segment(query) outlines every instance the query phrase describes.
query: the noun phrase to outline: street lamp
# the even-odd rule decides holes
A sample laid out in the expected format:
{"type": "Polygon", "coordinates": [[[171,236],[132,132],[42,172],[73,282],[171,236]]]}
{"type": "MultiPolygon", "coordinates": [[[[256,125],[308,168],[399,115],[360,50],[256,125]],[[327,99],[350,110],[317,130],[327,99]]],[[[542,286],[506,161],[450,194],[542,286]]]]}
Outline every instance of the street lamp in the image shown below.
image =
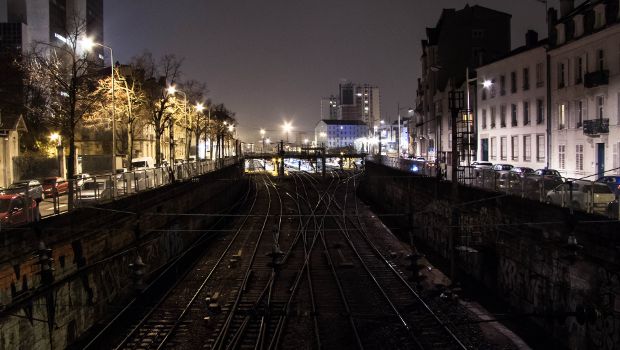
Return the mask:
{"type": "Polygon", "coordinates": [[[397,157],[400,157],[401,151],[400,143],[401,133],[401,116],[400,114],[401,110],[407,109],[408,113],[412,113],[413,111],[414,110],[410,107],[400,107],[400,105],[398,102],[397,106],[398,118],[398,126],[397,145],[397,157]]]}
{"type": "Polygon", "coordinates": [[[282,127],[283,127],[284,132],[286,133],[287,139],[287,144],[289,141],[289,132],[291,131],[292,127],[292,123],[290,122],[285,121],[282,127]]]}
{"type": "Polygon", "coordinates": [[[262,142],[262,148],[261,152],[264,153],[265,142],[265,138],[266,130],[261,128],[260,131],[262,142]]]}
{"type": "Polygon", "coordinates": [[[115,79],[114,68],[113,49],[110,47],[100,43],[95,42],[92,38],[86,37],[81,40],[81,44],[83,48],[87,51],[91,51],[94,46],[99,46],[105,49],[109,49],[110,51],[111,70],[112,94],[112,159],[112,173],[115,173],[116,169],[116,139],[115,135],[116,125],[115,102],[115,79]]]}
{"type": "MultiPolygon", "coordinates": [[[[187,97],[186,93],[182,91],[177,89],[174,85],[170,85],[167,89],[168,94],[173,96],[177,93],[183,94],[184,100],[184,109],[183,107],[184,115],[184,121],[186,134],[186,138],[185,156],[186,161],[189,160],[189,147],[188,143],[189,137],[188,135],[189,131],[187,120],[188,116],[187,109],[187,97]]],[[[174,124],[171,118],[170,128],[171,127],[170,133],[171,137],[170,148],[170,153],[171,161],[174,161],[174,150],[173,137],[172,139],[174,124]]]]}

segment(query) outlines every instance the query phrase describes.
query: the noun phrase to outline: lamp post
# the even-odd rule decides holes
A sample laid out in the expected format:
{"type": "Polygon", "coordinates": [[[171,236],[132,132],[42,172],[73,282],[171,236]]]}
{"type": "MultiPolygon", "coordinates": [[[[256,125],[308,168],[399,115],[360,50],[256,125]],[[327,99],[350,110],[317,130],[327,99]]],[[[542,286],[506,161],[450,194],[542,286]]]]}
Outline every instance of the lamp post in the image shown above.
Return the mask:
{"type": "MultiPolygon", "coordinates": [[[[179,93],[183,95],[184,99],[184,109],[183,107],[184,115],[184,121],[186,134],[186,138],[185,157],[186,161],[189,160],[188,134],[187,113],[187,97],[186,93],[182,91],[177,89],[174,85],[170,85],[167,90],[168,94],[173,95],[179,93]]],[[[173,133],[174,124],[171,118],[170,128],[171,126],[170,136],[171,134],[170,150],[171,156],[171,162],[173,162],[175,154],[174,153],[174,145],[172,137],[173,133]]]]}
{"type": "Polygon", "coordinates": [[[54,132],[49,135],[50,141],[51,141],[55,143],[56,152],[56,156],[58,161],[59,171],[58,170],[59,174],[60,177],[64,177],[63,167],[63,163],[62,161],[64,157],[63,156],[62,140],[60,134],[58,132],[54,132]]]}
{"type": "Polygon", "coordinates": [[[287,144],[289,141],[289,132],[291,131],[292,127],[292,123],[290,122],[284,122],[283,126],[282,126],[284,131],[286,132],[286,137],[287,144]]]}
{"type": "Polygon", "coordinates": [[[401,133],[401,116],[400,112],[406,108],[409,114],[410,113],[414,110],[410,107],[400,107],[400,106],[399,102],[397,105],[398,121],[398,126],[397,145],[397,157],[399,157],[400,159],[401,151],[400,143],[401,133]]]}
{"type": "Polygon", "coordinates": [[[86,51],[91,51],[94,46],[99,46],[105,49],[110,49],[111,72],[112,94],[112,145],[111,149],[112,157],[112,167],[111,172],[115,174],[116,168],[116,139],[115,135],[116,127],[115,100],[115,79],[114,68],[113,49],[110,47],[100,43],[95,42],[92,38],[86,37],[80,42],[86,51]]]}
{"type": "Polygon", "coordinates": [[[260,129],[260,131],[262,142],[262,146],[261,153],[264,153],[265,143],[265,136],[266,130],[264,129],[260,129]]]}
{"type": "MultiPolygon", "coordinates": [[[[199,121],[201,119],[197,118],[196,123],[196,128],[197,132],[196,139],[196,159],[200,158],[199,157],[198,151],[199,149],[200,135],[199,121]]],[[[204,107],[202,103],[197,102],[196,107],[195,105],[196,110],[198,113],[202,113],[204,109],[204,107]]],[[[205,136],[204,157],[206,160],[206,136],[205,136]]],[[[205,135],[207,131],[206,125],[205,128],[205,135]]]]}

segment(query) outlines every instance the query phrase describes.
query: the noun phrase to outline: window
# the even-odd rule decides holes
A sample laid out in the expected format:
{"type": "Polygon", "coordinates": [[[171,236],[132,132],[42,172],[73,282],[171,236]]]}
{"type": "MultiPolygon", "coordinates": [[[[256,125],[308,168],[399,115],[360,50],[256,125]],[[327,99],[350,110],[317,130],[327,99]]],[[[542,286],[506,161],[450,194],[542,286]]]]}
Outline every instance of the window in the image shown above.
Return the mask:
{"type": "Polygon", "coordinates": [[[530,124],[529,105],[529,101],[524,101],[523,104],[523,125],[525,126],[530,124]]]}
{"type": "Polygon", "coordinates": [[[496,158],[496,137],[492,137],[490,140],[490,158],[493,160],[497,159],[496,158]]]}
{"type": "Polygon", "coordinates": [[[472,32],[472,38],[475,39],[482,39],[484,36],[484,30],[482,29],[473,29],[472,32]]]}
{"type": "Polygon", "coordinates": [[[595,18],[594,28],[596,29],[601,27],[605,25],[605,5],[603,4],[598,4],[594,9],[594,14],[595,18]]]}
{"type": "Polygon", "coordinates": [[[583,146],[582,144],[578,144],[577,146],[576,144],[576,170],[581,171],[583,171],[583,146]]]}
{"type": "Polygon", "coordinates": [[[503,161],[507,160],[507,136],[506,138],[505,136],[500,138],[500,156],[503,161]]]}
{"type": "Polygon", "coordinates": [[[511,159],[517,161],[519,156],[519,137],[517,136],[512,136],[511,139],[511,159]]]}
{"type": "Polygon", "coordinates": [[[482,100],[486,100],[487,98],[487,91],[486,91],[487,89],[486,88],[482,88],[481,96],[482,100]]]}
{"type": "Polygon", "coordinates": [[[501,75],[500,78],[500,95],[503,96],[504,96],[506,92],[505,90],[505,86],[506,80],[504,75],[501,75]]]}
{"type": "Polygon", "coordinates": [[[537,120],[537,124],[541,124],[544,122],[544,118],[545,108],[544,101],[541,99],[537,99],[537,117],[536,115],[537,120]]]}
{"type": "Polygon", "coordinates": [[[541,87],[544,86],[544,64],[542,63],[538,63],[536,66],[536,85],[537,87],[541,87]]]}
{"type": "Polygon", "coordinates": [[[558,159],[559,163],[558,165],[559,169],[565,169],[565,150],[566,146],[564,145],[559,145],[558,152],[558,159]]]}
{"type": "Polygon", "coordinates": [[[493,105],[493,107],[491,107],[490,118],[491,122],[490,123],[491,128],[495,128],[496,126],[496,109],[493,105]]]}
{"type": "Polygon", "coordinates": [[[524,91],[529,90],[529,84],[530,80],[529,73],[529,68],[527,67],[523,69],[523,89],[524,91]]]}
{"type": "Polygon", "coordinates": [[[583,61],[582,57],[577,57],[575,60],[575,84],[581,84],[583,80],[583,61]]]}
{"type": "Polygon", "coordinates": [[[482,128],[485,129],[487,128],[487,113],[486,109],[482,109],[482,128]]]}
{"type": "Polygon", "coordinates": [[[545,135],[537,135],[537,162],[541,162],[545,160],[545,135]]]}
{"type": "Polygon", "coordinates": [[[575,116],[575,126],[576,128],[580,128],[582,127],[583,119],[583,115],[584,109],[583,102],[584,101],[580,100],[575,102],[575,107],[576,105],[575,116]]]}
{"type": "Polygon", "coordinates": [[[506,107],[505,105],[501,105],[500,108],[500,126],[501,128],[505,128],[506,126],[506,107]]]}
{"type": "Polygon", "coordinates": [[[515,127],[518,126],[517,113],[517,105],[515,104],[511,104],[511,126],[515,127]]]}
{"type": "Polygon", "coordinates": [[[531,159],[531,137],[530,135],[525,135],[523,138],[523,142],[524,151],[523,153],[525,162],[526,161],[530,161],[531,159]]]}
{"type": "Polygon", "coordinates": [[[517,91],[517,75],[515,71],[511,72],[511,93],[516,93],[517,91]]]}
{"type": "Polygon", "coordinates": [[[596,101],[597,99],[597,117],[600,119],[602,119],[604,115],[604,96],[597,96],[596,101]]]}
{"type": "Polygon", "coordinates": [[[599,71],[603,71],[605,66],[605,56],[604,51],[603,49],[599,49],[598,51],[597,49],[597,67],[599,71]]]}
{"type": "Polygon", "coordinates": [[[565,85],[565,67],[564,63],[559,63],[558,66],[558,88],[563,88],[565,85]]]}
{"type": "Polygon", "coordinates": [[[566,111],[567,107],[566,104],[560,104],[558,107],[558,129],[565,129],[566,125],[566,111]]]}

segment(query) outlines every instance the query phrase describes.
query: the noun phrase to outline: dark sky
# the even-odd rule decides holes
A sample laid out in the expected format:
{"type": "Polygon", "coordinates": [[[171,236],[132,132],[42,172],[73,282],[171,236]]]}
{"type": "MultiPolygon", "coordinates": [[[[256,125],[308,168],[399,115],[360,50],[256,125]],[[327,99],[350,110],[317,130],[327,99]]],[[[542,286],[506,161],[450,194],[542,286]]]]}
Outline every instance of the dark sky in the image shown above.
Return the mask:
{"type": "MultiPolygon", "coordinates": [[[[114,49],[115,59],[123,62],[146,49],[159,56],[170,52],[185,58],[183,70],[185,78],[206,82],[213,100],[224,103],[237,114],[242,138],[249,142],[258,141],[260,127],[270,130],[267,136],[277,140],[282,137],[280,126],[284,120],[292,120],[295,130],[312,132],[320,116],[320,98],[337,92],[340,79],[376,84],[381,89],[382,117],[387,120],[396,113],[397,104],[412,105],[415,98],[416,81],[420,71],[420,42],[424,37],[424,28],[435,25],[443,8],[462,8],[467,2],[454,0],[204,0],[105,0],[105,42],[114,49]]],[[[512,47],[523,45],[526,29],[533,29],[545,36],[545,5],[535,0],[480,0],[477,4],[512,14],[512,47]]],[[[556,0],[550,0],[549,5],[557,7],[556,0]]]]}

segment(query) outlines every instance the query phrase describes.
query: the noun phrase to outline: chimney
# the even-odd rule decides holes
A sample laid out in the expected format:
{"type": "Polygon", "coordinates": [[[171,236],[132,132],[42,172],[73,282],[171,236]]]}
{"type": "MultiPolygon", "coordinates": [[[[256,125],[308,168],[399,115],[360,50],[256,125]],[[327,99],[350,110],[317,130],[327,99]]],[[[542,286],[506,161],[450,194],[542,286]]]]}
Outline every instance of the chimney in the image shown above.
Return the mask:
{"type": "Polygon", "coordinates": [[[574,0],[560,0],[560,17],[564,17],[574,9],[574,0]]]}
{"type": "Polygon", "coordinates": [[[532,30],[528,30],[525,36],[525,40],[527,48],[528,47],[534,47],[538,42],[538,34],[536,31],[532,30]]]}

